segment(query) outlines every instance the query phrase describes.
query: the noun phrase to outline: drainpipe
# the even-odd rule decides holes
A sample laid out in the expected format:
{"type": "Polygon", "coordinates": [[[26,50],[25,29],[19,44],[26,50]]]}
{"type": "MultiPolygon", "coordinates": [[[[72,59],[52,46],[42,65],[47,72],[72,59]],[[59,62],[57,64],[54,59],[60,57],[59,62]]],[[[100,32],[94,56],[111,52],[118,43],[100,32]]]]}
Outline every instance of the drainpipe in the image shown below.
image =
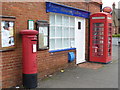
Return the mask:
{"type": "Polygon", "coordinates": [[[88,62],[90,58],[90,17],[88,20],[88,62]]]}
{"type": "MultiPolygon", "coordinates": [[[[90,18],[88,18],[88,62],[90,57],[90,55],[89,57],[90,45],[90,18]]],[[[89,8],[89,4],[90,4],[88,0],[87,4],[88,8],[88,11],[90,11],[89,8]]]]}
{"type": "Polygon", "coordinates": [[[100,12],[102,12],[102,4],[100,4],[100,12]]]}

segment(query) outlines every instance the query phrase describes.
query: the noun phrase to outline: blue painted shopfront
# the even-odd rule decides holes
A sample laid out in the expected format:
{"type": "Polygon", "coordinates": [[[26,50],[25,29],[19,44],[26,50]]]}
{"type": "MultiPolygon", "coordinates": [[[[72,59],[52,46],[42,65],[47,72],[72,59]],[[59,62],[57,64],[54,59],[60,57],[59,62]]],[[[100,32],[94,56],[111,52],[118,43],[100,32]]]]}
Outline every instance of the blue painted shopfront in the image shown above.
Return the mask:
{"type": "Polygon", "coordinates": [[[50,12],[64,14],[74,16],[86,18],[89,18],[90,14],[90,12],[88,12],[88,11],[75,8],[63,5],[51,2],[46,2],[46,12],[50,12]]]}

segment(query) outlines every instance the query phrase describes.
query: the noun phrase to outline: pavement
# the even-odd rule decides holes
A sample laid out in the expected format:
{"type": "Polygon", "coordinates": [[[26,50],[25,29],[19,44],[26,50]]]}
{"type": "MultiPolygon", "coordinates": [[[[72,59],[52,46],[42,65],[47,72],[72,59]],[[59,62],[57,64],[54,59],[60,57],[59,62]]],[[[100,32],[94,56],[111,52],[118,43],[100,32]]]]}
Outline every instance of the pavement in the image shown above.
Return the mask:
{"type": "Polygon", "coordinates": [[[69,68],[68,68],[61,72],[61,71],[58,72],[52,75],[49,75],[49,77],[45,79],[41,80],[39,80],[38,87],[39,88],[118,88],[118,52],[120,52],[120,46],[119,46],[115,44],[113,44],[113,50],[112,48],[113,52],[112,50],[113,53],[112,62],[108,64],[102,64],[103,66],[97,69],[87,68],[76,66],[69,68]]]}

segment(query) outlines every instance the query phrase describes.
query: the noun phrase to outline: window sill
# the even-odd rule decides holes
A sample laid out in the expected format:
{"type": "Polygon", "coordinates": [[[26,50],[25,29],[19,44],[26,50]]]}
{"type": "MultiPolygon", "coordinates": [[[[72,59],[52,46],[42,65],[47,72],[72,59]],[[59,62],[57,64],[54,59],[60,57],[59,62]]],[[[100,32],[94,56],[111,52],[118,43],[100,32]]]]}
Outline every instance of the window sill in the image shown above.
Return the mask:
{"type": "Polygon", "coordinates": [[[64,49],[56,50],[50,50],[49,53],[57,52],[70,50],[76,50],[76,48],[66,48],[68,49],[64,49]]]}

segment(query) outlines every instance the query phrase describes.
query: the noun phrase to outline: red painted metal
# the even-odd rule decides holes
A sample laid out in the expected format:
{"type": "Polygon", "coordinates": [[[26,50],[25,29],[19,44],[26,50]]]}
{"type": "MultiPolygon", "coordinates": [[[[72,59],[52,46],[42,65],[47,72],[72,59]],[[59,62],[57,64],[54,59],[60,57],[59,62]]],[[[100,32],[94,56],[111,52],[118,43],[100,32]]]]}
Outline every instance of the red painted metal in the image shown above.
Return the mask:
{"type": "Polygon", "coordinates": [[[109,13],[101,12],[97,12],[99,13],[92,14],[90,17],[90,57],[89,61],[96,62],[107,63],[111,61],[112,55],[112,17],[109,13]]]}
{"type": "MultiPolygon", "coordinates": [[[[21,29],[20,34],[22,34],[22,52],[23,58],[22,56],[23,68],[23,74],[32,74],[37,73],[36,56],[36,52],[33,52],[33,45],[37,46],[35,45],[37,45],[37,38],[36,34],[38,34],[38,31],[34,30],[22,30],[21,29]]],[[[36,49],[36,47],[34,48],[36,49]]]]}
{"type": "Polygon", "coordinates": [[[108,13],[112,12],[112,9],[109,7],[104,7],[103,10],[103,12],[107,12],[108,13]]]}

